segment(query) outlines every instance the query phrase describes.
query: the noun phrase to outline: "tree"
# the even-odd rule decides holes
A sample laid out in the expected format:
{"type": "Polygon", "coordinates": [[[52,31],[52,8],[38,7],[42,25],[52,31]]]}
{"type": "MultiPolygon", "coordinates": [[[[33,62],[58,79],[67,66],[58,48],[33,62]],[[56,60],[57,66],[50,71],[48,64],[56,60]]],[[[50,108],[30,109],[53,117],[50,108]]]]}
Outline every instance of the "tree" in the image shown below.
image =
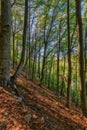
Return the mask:
{"type": "Polygon", "coordinates": [[[5,86],[6,87],[10,81],[10,46],[11,30],[11,7],[10,0],[1,0],[1,23],[0,38],[0,79],[1,85],[5,86]]]}
{"type": "Polygon", "coordinates": [[[76,16],[77,20],[78,34],[78,47],[79,61],[79,74],[80,78],[81,92],[81,105],[83,114],[87,117],[87,98],[86,91],[85,78],[84,65],[83,50],[83,38],[82,25],[81,10],[81,0],[75,0],[76,4],[76,16]]]}
{"type": "Polygon", "coordinates": [[[22,49],[21,58],[18,66],[17,69],[14,74],[11,78],[11,80],[10,79],[10,59],[11,61],[10,56],[10,45],[11,31],[12,27],[11,26],[11,5],[9,0],[4,1],[2,0],[1,3],[1,23],[0,38],[0,63],[1,61],[0,66],[0,79],[1,85],[6,86],[11,83],[9,82],[12,81],[13,84],[13,80],[14,82],[20,73],[23,67],[24,63],[25,56],[26,40],[27,27],[28,11],[28,0],[25,1],[25,8],[24,23],[23,35],[22,44],[22,49]]]}
{"type": "Polygon", "coordinates": [[[71,79],[71,48],[70,35],[70,26],[69,13],[69,0],[67,0],[67,25],[68,39],[68,74],[67,87],[67,107],[70,107],[70,98],[71,94],[70,93],[71,79]]]}
{"type": "Polygon", "coordinates": [[[57,48],[57,86],[58,96],[59,94],[59,74],[60,72],[59,71],[60,67],[59,69],[60,65],[59,61],[60,59],[59,60],[60,56],[60,45],[61,41],[60,37],[61,29],[61,20],[59,23],[59,30],[58,34],[59,32],[58,36],[59,35],[58,39],[57,48]]]}
{"type": "Polygon", "coordinates": [[[27,28],[28,14],[28,0],[25,0],[25,9],[24,20],[24,24],[23,35],[22,39],[23,37],[22,42],[22,49],[21,58],[18,66],[14,74],[11,78],[12,83],[14,83],[14,82],[19,75],[23,68],[24,64],[25,57],[26,43],[27,32],[27,28]]]}

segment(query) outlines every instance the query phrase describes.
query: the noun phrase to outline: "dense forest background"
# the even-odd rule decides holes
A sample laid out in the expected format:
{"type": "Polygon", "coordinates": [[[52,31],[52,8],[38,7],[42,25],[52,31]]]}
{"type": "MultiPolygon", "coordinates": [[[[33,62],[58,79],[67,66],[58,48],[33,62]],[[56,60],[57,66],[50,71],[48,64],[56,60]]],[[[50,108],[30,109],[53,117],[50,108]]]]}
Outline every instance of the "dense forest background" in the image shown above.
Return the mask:
{"type": "Polygon", "coordinates": [[[31,80],[41,86],[43,85],[52,90],[56,92],[58,96],[62,96],[66,98],[66,106],[71,108],[71,103],[72,101],[76,103],[76,105],[81,106],[84,115],[87,116],[87,2],[86,0],[80,1],[82,0],[71,0],[73,1],[67,0],[28,0],[4,0],[6,1],[1,0],[0,3],[0,81],[1,85],[6,86],[4,87],[10,86],[10,87],[14,86],[15,82],[17,78],[20,74],[22,69],[24,71],[27,79],[31,80]],[[14,73],[10,78],[10,72],[13,68],[14,73]]]}

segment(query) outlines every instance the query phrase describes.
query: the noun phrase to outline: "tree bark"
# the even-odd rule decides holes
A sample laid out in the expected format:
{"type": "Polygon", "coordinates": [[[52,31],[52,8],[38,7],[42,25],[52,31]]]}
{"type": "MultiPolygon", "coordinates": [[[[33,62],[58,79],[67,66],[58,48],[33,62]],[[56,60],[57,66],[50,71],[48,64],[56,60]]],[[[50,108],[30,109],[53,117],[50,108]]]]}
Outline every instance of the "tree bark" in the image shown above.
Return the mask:
{"type": "Polygon", "coordinates": [[[14,74],[11,78],[11,80],[13,83],[20,74],[23,68],[24,64],[25,57],[26,45],[26,40],[27,32],[27,28],[28,14],[28,0],[25,0],[25,9],[24,22],[23,36],[22,43],[22,49],[21,58],[18,66],[14,74]]]}
{"type": "Polygon", "coordinates": [[[10,81],[10,46],[11,30],[11,9],[10,0],[1,0],[1,23],[0,38],[0,81],[3,86],[7,86],[10,81]]]}
{"type": "Polygon", "coordinates": [[[71,103],[70,105],[70,101],[71,99],[70,100],[71,96],[70,92],[71,80],[71,48],[70,35],[70,26],[69,13],[70,15],[69,10],[69,0],[67,0],[67,24],[68,38],[68,74],[67,87],[67,105],[66,103],[67,107],[70,107],[71,103]]]}
{"type": "Polygon", "coordinates": [[[61,29],[61,22],[60,20],[59,27],[59,37],[57,45],[57,86],[58,96],[59,94],[59,75],[60,71],[59,73],[60,63],[60,45],[61,41],[60,37],[61,29]]]}
{"type": "Polygon", "coordinates": [[[76,4],[76,16],[77,20],[78,34],[78,47],[79,61],[79,74],[80,78],[81,92],[81,105],[83,114],[87,117],[87,101],[86,88],[85,79],[84,64],[83,49],[83,39],[82,26],[81,11],[81,0],[75,0],[76,4]]]}

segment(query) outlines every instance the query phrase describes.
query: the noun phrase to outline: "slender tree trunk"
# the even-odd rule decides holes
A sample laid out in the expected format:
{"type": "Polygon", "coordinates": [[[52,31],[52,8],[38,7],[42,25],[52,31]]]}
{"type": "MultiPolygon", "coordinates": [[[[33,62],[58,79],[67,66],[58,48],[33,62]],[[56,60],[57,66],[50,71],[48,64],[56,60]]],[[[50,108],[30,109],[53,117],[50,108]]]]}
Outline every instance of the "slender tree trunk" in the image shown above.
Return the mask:
{"type": "Polygon", "coordinates": [[[16,41],[17,39],[16,44],[16,53],[17,59],[19,54],[18,51],[19,53],[18,44],[18,32],[17,34],[17,38],[16,41]]]}
{"type": "Polygon", "coordinates": [[[15,41],[16,29],[16,18],[13,20],[15,21],[12,27],[12,34],[13,38],[12,36],[13,42],[13,56],[12,54],[13,62],[13,70],[15,66],[15,58],[16,54],[15,50],[16,52],[15,45],[15,41]]]}
{"type": "Polygon", "coordinates": [[[25,0],[25,9],[24,22],[23,36],[22,43],[22,49],[21,58],[18,66],[14,74],[11,78],[12,82],[14,82],[21,72],[22,69],[24,65],[25,56],[26,44],[27,28],[28,14],[28,0],[25,0]]]}
{"type": "Polygon", "coordinates": [[[47,44],[48,44],[45,37],[46,37],[45,33],[46,29],[45,31],[46,27],[46,21],[45,19],[44,30],[44,52],[43,56],[42,69],[41,75],[40,84],[41,85],[44,78],[44,72],[46,61],[46,56],[47,48],[47,44]]]}
{"type": "Polygon", "coordinates": [[[87,28],[86,26],[85,38],[85,75],[87,72],[87,28]]]}
{"type": "Polygon", "coordinates": [[[59,94],[59,70],[60,64],[59,61],[60,63],[59,57],[60,59],[60,39],[61,27],[61,22],[59,25],[59,39],[57,45],[57,86],[58,96],[59,94]]]}
{"type": "MultiPolygon", "coordinates": [[[[78,75],[78,68],[77,59],[77,55],[76,58],[76,71],[75,69],[76,73],[76,77],[75,81],[76,89],[77,97],[78,95],[78,83],[77,85],[78,81],[77,83],[78,79],[77,80],[78,75]]],[[[78,105],[78,101],[76,97],[76,102],[78,105]]]]}
{"type": "Polygon", "coordinates": [[[76,16],[77,20],[78,34],[78,47],[79,61],[79,74],[80,78],[81,92],[81,105],[83,114],[87,117],[87,99],[86,90],[87,92],[86,88],[85,79],[84,64],[83,49],[83,39],[82,26],[81,11],[81,0],[75,0],[76,4],[76,16]]]}
{"type": "Polygon", "coordinates": [[[13,60],[13,68],[14,70],[15,62],[15,33],[13,31],[13,58],[12,56],[13,60]]]}
{"type": "Polygon", "coordinates": [[[8,82],[10,82],[10,46],[11,30],[11,9],[10,0],[1,0],[1,24],[0,39],[0,81],[3,86],[7,86],[8,82]]]}
{"type": "MultiPolygon", "coordinates": [[[[47,42],[45,31],[46,31],[46,23],[47,21],[45,19],[44,28],[44,52],[43,56],[42,69],[41,74],[40,85],[41,85],[44,78],[44,72],[46,60],[46,56],[47,46],[48,43],[47,42]]],[[[47,17],[47,16],[46,15],[46,17],[47,17]]]]}
{"type": "Polygon", "coordinates": [[[41,56],[40,49],[41,51],[40,46],[40,42],[39,44],[39,48],[38,61],[38,72],[39,80],[41,76],[40,73],[41,68],[40,65],[40,60],[41,56]]]}
{"type": "Polygon", "coordinates": [[[31,12],[30,5],[31,0],[29,0],[29,22],[28,20],[29,24],[28,22],[29,26],[28,24],[29,31],[28,29],[29,33],[29,39],[28,52],[29,50],[28,55],[29,55],[28,62],[28,71],[29,69],[28,75],[30,76],[28,76],[30,79],[31,75],[30,77],[31,73],[31,68],[32,70],[31,65],[31,35],[30,30],[31,32],[30,23],[30,17],[31,13],[30,10],[31,12]]]}
{"type": "Polygon", "coordinates": [[[50,63],[49,71],[48,80],[48,88],[50,88],[51,76],[52,69],[54,57],[54,55],[53,55],[51,60],[50,63]]]}
{"type": "Polygon", "coordinates": [[[71,80],[71,49],[70,36],[70,26],[69,13],[69,0],[67,0],[67,27],[68,31],[67,29],[68,33],[68,75],[67,88],[67,105],[66,103],[67,107],[70,107],[71,104],[70,103],[71,98],[70,100],[71,96],[70,92],[71,80]]]}
{"type": "Polygon", "coordinates": [[[37,56],[36,51],[36,42],[35,41],[34,45],[35,43],[34,50],[33,54],[34,52],[33,56],[33,60],[32,73],[32,80],[36,79],[35,78],[36,66],[36,56],[37,58],[36,54],[37,56]]]}
{"type": "Polygon", "coordinates": [[[44,53],[43,60],[42,67],[41,80],[41,84],[44,78],[44,72],[46,61],[46,56],[47,46],[47,42],[43,43],[45,44],[44,47],[45,45],[44,49],[44,53]]]}
{"type": "Polygon", "coordinates": [[[52,85],[55,90],[55,62],[52,67],[52,69],[53,73],[51,78],[52,80],[52,85]]]}
{"type": "MultiPolygon", "coordinates": [[[[61,96],[64,96],[64,91],[63,93],[65,82],[64,78],[62,78],[62,83],[60,93],[61,96]]],[[[65,78],[65,67],[66,57],[64,56],[63,60],[64,58],[63,62],[64,66],[63,71],[63,75],[65,78]]]]}

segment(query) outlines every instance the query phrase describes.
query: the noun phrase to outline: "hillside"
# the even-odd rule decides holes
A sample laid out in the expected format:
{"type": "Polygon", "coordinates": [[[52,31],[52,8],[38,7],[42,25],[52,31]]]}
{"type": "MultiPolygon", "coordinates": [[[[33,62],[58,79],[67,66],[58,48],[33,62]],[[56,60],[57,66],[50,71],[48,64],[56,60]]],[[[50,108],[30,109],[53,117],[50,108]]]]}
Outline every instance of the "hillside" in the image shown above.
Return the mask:
{"type": "Polygon", "coordinates": [[[17,88],[18,91],[20,96],[18,97],[15,96],[6,90],[1,87],[0,88],[0,130],[86,130],[87,128],[87,118],[86,118],[83,116],[82,116],[81,112],[78,111],[78,109],[69,109],[65,107],[64,103],[60,103],[58,98],[57,97],[54,92],[51,91],[44,87],[40,87],[36,85],[32,82],[27,80],[22,76],[20,76],[17,81],[17,84],[20,84],[17,88]]]}

